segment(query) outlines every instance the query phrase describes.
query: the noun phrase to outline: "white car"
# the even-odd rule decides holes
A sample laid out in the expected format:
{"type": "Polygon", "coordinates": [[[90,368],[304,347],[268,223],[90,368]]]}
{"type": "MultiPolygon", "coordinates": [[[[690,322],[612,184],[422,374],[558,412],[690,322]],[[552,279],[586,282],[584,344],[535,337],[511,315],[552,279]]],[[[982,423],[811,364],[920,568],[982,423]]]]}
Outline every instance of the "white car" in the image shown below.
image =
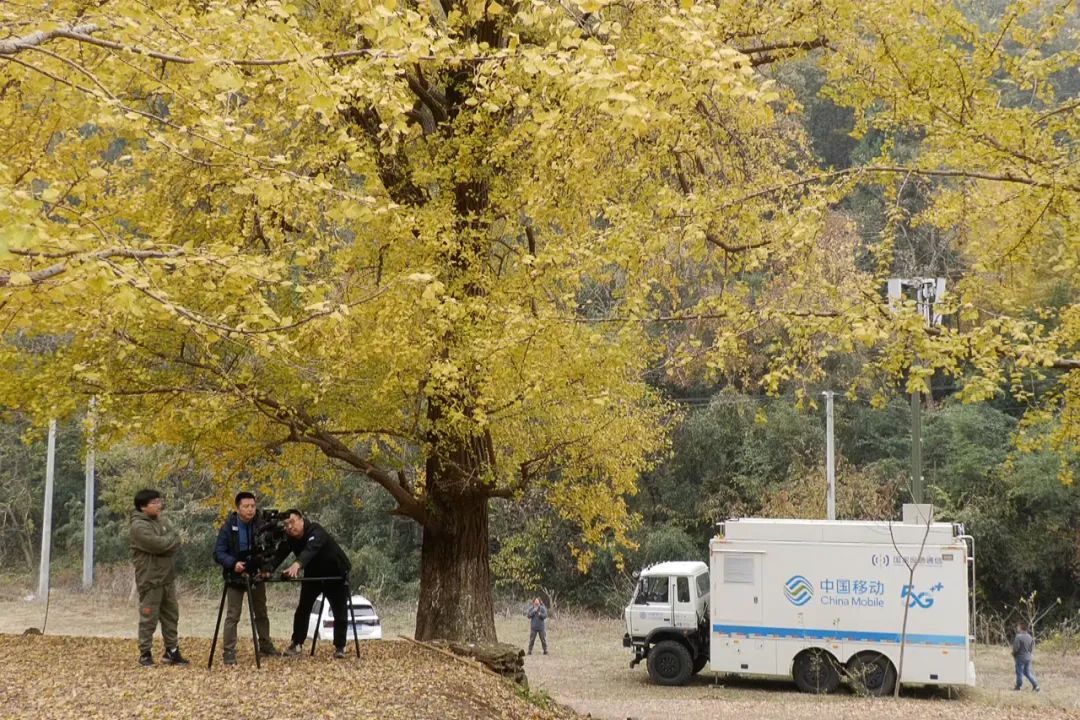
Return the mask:
{"type": "MultiPolygon", "coordinates": [[[[353,595],[351,599],[351,614],[355,621],[356,636],[361,640],[382,639],[382,632],[380,619],[371,602],[361,595],[353,595]]],[[[329,603],[324,604],[321,617],[319,615],[319,608],[322,601],[322,594],[316,598],[314,607],[309,619],[309,634],[313,623],[318,627],[317,636],[319,640],[332,640],[335,620],[329,603]]],[[[347,631],[347,641],[352,642],[354,635],[351,626],[347,631]]]]}

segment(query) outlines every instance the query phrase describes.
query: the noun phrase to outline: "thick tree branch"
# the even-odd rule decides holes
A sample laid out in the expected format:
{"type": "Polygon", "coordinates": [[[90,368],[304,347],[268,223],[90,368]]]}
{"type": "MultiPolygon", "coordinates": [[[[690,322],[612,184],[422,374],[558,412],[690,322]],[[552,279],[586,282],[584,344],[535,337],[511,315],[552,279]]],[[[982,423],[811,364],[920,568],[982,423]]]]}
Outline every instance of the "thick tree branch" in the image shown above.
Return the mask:
{"type": "Polygon", "coordinates": [[[425,205],[428,199],[427,191],[413,181],[408,160],[400,148],[392,154],[383,150],[381,139],[381,118],[375,108],[350,105],[341,111],[344,119],[353,124],[362,135],[370,144],[375,157],[379,178],[384,188],[392,200],[397,204],[418,207],[425,205]]]}
{"type": "Polygon", "coordinates": [[[793,57],[797,51],[807,51],[817,48],[828,47],[828,42],[826,38],[818,38],[812,41],[783,45],[766,46],[761,48],[753,48],[740,51],[751,56],[750,67],[759,67],[793,57]],[[766,48],[776,50],[776,52],[768,53],[763,52],[766,48]],[[764,53],[759,56],[755,53],[764,53]]]}
{"type": "Polygon", "coordinates": [[[25,50],[39,46],[57,38],[64,38],[79,39],[101,29],[97,24],[88,23],[59,29],[36,31],[23,37],[0,41],[0,55],[12,55],[25,50]]]}
{"type": "Polygon", "coordinates": [[[750,54],[771,52],[778,50],[790,50],[794,49],[809,50],[823,47],[827,47],[829,43],[827,38],[820,36],[812,40],[797,42],[785,42],[762,45],[746,48],[736,48],[740,53],[750,55],[750,54]]]}
{"type": "Polygon", "coordinates": [[[23,37],[0,41],[0,56],[11,56],[58,39],[65,39],[127,54],[146,57],[165,63],[190,65],[200,61],[242,67],[273,67],[313,60],[324,61],[340,61],[363,57],[375,59],[409,57],[416,60],[434,61],[439,60],[475,61],[480,62],[503,59],[504,55],[496,54],[481,58],[468,55],[455,56],[411,55],[406,51],[391,52],[363,47],[303,57],[265,58],[197,58],[162,52],[136,45],[128,45],[91,35],[106,29],[96,24],[88,23],[45,31],[37,31],[23,37]]]}
{"type": "MultiPolygon", "coordinates": [[[[819,48],[829,47],[829,40],[824,37],[819,37],[812,40],[802,41],[781,42],[734,49],[750,58],[749,65],[755,67],[766,65],[795,56],[798,51],[808,51],[819,48]]],[[[736,63],[737,68],[740,63],[736,63]]]]}
{"type": "Polygon", "coordinates": [[[706,231],[705,238],[709,243],[720,248],[729,253],[737,253],[746,252],[758,248],[769,245],[771,241],[765,240],[754,243],[748,243],[744,245],[734,245],[727,243],[719,238],[712,231],[706,231]]]}
{"type": "MultiPolygon", "coordinates": [[[[167,63],[182,64],[193,64],[200,59],[161,52],[139,46],[128,45],[92,36],[92,33],[104,30],[100,25],[88,23],[46,31],[38,31],[23,37],[0,42],[0,55],[13,55],[23,51],[37,47],[56,39],[66,39],[107,49],[143,56],[167,63]]],[[[239,66],[267,67],[284,65],[299,62],[302,58],[279,58],[245,59],[220,59],[213,61],[239,66]]],[[[386,53],[366,48],[360,48],[319,55],[314,59],[326,61],[348,59],[364,56],[385,56],[386,53]]]]}
{"type": "Polygon", "coordinates": [[[414,94],[428,109],[437,124],[445,122],[448,118],[445,99],[440,100],[436,93],[425,80],[418,65],[415,69],[415,73],[406,73],[407,84],[414,94]]]}
{"type": "MultiPolygon", "coordinates": [[[[166,251],[120,249],[113,248],[83,255],[86,260],[104,260],[115,257],[133,259],[175,258],[185,254],[183,249],[177,249],[166,251]]],[[[38,285],[65,272],[68,268],[68,261],[63,261],[42,269],[26,273],[18,273],[0,274],[0,287],[10,287],[12,276],[21,274],[29,278],[29,282],[21,282],[20,285],[38,285]]],[[[65,253],[36,253],[32,251],[18,250],[10,250],[11,254],[35,257],[53,258],[58,257],[71,258],[81,255],[77,252],[65,253]]]]}
{"type": "Polygon", "coordinates": [[[329,458],[339,460],[368,477],[389,492],[399,506],[394,513],[410,517],[426,527],[433,527],[434,519],[406,487],[401,484],[396,476],[372,463],[352,450],[331,433],[321,428],[318,422],[302,409],[285,406],[265,392],[252,393],[254,402],[271,410],[275,421],[296,429],[299,440],[293,441],[315,445],[329,458]]]}

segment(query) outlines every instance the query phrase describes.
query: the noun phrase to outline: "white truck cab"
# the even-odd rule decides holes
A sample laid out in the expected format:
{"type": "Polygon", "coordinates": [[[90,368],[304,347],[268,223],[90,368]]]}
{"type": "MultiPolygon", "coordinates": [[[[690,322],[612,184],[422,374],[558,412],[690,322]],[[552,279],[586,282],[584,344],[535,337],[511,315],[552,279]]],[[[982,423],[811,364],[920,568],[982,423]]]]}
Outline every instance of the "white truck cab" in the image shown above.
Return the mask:
{"type": "Polygon", "coordinates": [[[678,561],[659,563],[646,568],[641,572],[632,598],[624,613],[626,628],[623,645],[634,649],[633,667],[647,657],[650,677],[655,683],[667,685],[682,685],[691,675],[700,671],[708,661],[710,583],[708,566],[704,562],[678,561]]]}

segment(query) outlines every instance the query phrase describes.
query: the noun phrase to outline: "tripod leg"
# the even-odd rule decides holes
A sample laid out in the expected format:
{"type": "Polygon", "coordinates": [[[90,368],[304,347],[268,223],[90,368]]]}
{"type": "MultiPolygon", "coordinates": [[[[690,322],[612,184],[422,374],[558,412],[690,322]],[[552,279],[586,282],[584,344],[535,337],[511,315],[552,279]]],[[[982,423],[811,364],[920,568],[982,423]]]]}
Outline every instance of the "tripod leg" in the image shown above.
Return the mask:
{"type": "Polygon", "coordinates": [[[223,587],[222,597],[219,606],[219,611],[217,615],[217,619],[208,661],[208,670],[212,669],[212,667],[217,640],[228,588],[227,582],[223,587]]]}
{"type": "Polygon", "coordinates": [[[358,630],[357,628],[351,590],[348,582],[346,580],[345,586],[350,623],[353,631],[355,650],[357,659],[360,659],[360,648],[358,638],[358,630]]]}
{"type": "Polygon", "coordinates": [[[261,670],[261,664],[260,659],[259,648],[253,604],[253,593],[251,576],[247,575],[246,593],[252,634],[252,638],[255,654],[257,668],[261,670]]]}
{"type": "MultiPolygon", "coordinates": [[[[325,591],[321,595],[315,630],[313,633],[312,644],[310,656],[314,656],[319,635],[323,621],[323,614],[326,601],[325,591]]],[[[337,618],[335,618],[335,622],[337,622],[337,618]]]]}

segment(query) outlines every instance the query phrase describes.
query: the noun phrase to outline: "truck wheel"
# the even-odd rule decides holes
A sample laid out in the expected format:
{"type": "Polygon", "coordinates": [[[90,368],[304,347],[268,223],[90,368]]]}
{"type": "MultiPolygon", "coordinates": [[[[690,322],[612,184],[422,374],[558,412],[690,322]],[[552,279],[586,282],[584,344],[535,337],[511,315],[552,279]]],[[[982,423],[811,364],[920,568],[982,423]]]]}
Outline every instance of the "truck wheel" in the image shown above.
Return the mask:
{"type": "Polygon", "coordinates": [[[647,658],[648,671],[651,679],[655,684],[670,686],[678,686],[685,685],[689,679],[692,671],[692,662],[689,652],[685,646],[675,641],[667,640],[660,642],[650,649],[647,658]]]}
{"type": "Polygon", "coordinates": [[[799,654],[794,661],[793,674],[796,685],[802,692],[817,694],[828,694],[836,691],[839,687],[841,678],[836,662],[829,653],[820,649],[810,649],[799,654]]]}
{"type": "Polygon", "coordinates": [[[880,697],[892,694],[897,680],[896,670],[890,660],[882,654],[874,652],[865,652],[857,655],[849,662],[847,672],[853,689],[859,694],[880,697]]]}
{"type": "Polygon", "coordinates": [[[692,674],[695,675],[702,671],[709,661],[709,655],[701,655],[693,660],[692,674]]]}

